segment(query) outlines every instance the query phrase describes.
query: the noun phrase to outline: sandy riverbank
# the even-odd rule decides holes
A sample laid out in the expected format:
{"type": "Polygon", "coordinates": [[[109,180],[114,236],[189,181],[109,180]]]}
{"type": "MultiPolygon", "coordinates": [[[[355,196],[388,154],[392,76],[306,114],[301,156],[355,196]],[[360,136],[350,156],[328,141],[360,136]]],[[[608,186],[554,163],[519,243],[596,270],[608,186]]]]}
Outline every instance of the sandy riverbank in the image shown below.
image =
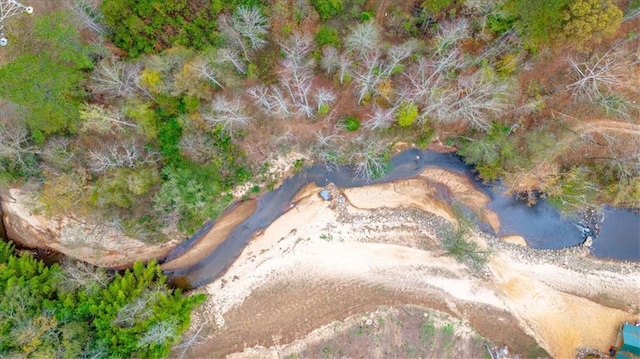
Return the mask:
{"type": "MultiPolygon", "coordinates": [[[[546,255],[547,251],[537,251],[478,235],[475,240],[495,251],[482,273],[475,273],[443,253],[438,244],[440,231],[452,220],[451,211],[445,202],[434,199],[439,185],[447,186],[451,195],[466,202],[475,211],[481,211],[483,197],[454,175],[431,172],[411,180],[347,190],[330,188],[335,198],[325,202],[317,194],[320,189],[312,185],[305,187],[294,199],[295,206],[255,237],[225,275],[204,288],[210,295],[204,314],[194,319],[194,327],[205,318],[218,326],[209,339],[195,349],[194,355],[201,357],[219,357],[256,346],[285,349],[287,343],[303,339],[315,329],[357,313],[373,310],[380,305],[416,304],[442,311],[467,323],[491,341],[508,345],[522,352],[518,345],[532,338],[555,358],[574,357],[577,348],[586,347],[604,350],[614,341],[618,324],[638,314],[640,299],[640,267],[635,264],[620,265],[588,258],[573,253],[546,255]],[[539,256],[551,259],[530,261],[529,256],[539,256]],[[596,263],[592,268],[578,263],[596,263]]],[[[499,226],[489,212],[484,211],[482,217],[493,226],[499,226]]]]}

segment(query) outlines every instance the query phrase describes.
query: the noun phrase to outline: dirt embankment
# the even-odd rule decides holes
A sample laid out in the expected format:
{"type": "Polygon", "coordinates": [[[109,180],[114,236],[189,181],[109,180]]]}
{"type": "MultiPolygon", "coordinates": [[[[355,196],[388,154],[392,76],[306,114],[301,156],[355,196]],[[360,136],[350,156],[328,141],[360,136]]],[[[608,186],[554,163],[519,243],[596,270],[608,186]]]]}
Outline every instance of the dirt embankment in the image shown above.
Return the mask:
{"type": "MultiPolygon", "coordinates": [[[[436,200],[434,194],[446,187],[451,196],[465,201],[475,211],[481,211],[484,196],[451,173],[425,171],[422,176],[411,180],[346,190],[329,187],[334,199],[326,202],[317,195],[318,188],[307,186],[296,197],[295,206],[254,238],[224,276],[202,289],[211,295],[203,314],[194,318],[194,327],[206,319],[217,324],[213,334],[191,352],[192,356],[216,358],[254,348],[241,355],[285,356],[311,350],[312,341],[306,336],[316,329],[355,314],[376,310],[379,306],[399,306],[411,304],[440,311],[471,327],[491,342],[508,345],[513,353],[527,354],[539,344],[554,358],[573,357],[580,346],[605,350],[613,343],[618,325],[622,320],[630,320],[639,312],[640,292],[640,266],[603,261],[584,256],[578,251],[537,251],[508,243],[481,234],[474,237],[479,244],[493,251],[490,262],[481,272],[474,272],[442,253],[439,238],[443,228],[452,221],[451,210],[444,201],[436,200]]],[[[482,218],[490,222],[493,216],[487,211],[482,218]]]]}
{"type": "Polygon", "coordinates": [[[160,244],[150,244],[128,237],[118,229],[88,218],[62,217],[49,218],[39,214],[36,210],[38,201],[27,191],[16,189],[10,189],[1,196],[4,223],[7,237],[20,246],[36,249],[52,250],[73,258],[88,262],[97,266],[113,268],[128,268],[136,261],[145,261],[165,257],[177,243],[178,239],[160,244]]]}

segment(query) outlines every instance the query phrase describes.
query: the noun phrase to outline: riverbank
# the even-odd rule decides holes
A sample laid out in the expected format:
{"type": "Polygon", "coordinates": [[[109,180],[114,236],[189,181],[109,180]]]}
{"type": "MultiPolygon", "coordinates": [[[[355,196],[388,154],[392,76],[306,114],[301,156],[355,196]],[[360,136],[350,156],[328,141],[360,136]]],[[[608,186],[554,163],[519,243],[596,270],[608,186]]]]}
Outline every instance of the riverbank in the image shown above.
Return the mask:
{"type": "MultiPolygon", "coordinates": [[[[508,345],[514,353],[526,353],[531,343],[539,343],[552,357],[572,357],[581,346],[605,350],[614,342],[617,326],[622,320],[631,320],[639,313],[640,291],[640,268],[638,264],[595,259],[579,248],[560,250],[536,250],[508,243],[481,233],[474,234],[474,241],[493,252],[489,264],[480,272],[475,272],[448,257],[440,247],[441,231],[453,219],[447,204],[429,197],[428,193],[434,189],[419,185],[415,180],[343,190],[328,185],[334,200],[325,201],[317,195],[321,188],[309,185],[297,194],[293,206],[263,231],[255,236],[223,276],[201,289],[211,295],[202,313],[194,319],[194,328],[204,321],[215,324],[212,335],[192,353],[198,357],[218,357],[260,346],[250,352],[287,354],[287,344],[304,338],[315,329],[355,314],[374,310],[381,305],[394,306],[412,304],[439,310],[467,323],[492,343],[508,345]]],[[[456,192],[474,196],[473,187],[463,186],[456,192]]]]}

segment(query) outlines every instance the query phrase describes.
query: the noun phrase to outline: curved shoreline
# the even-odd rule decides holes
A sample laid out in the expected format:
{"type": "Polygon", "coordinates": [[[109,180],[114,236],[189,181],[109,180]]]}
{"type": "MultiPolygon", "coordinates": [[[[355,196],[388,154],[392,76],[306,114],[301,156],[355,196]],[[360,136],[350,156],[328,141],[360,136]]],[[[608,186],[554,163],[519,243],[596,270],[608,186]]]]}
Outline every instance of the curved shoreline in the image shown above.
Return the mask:
{"type": "MultiPolygon", "coordinates": [[[[208,231],[200,231],[184,244],[177,247],[164,261],[167,275],[177,285],[189,288],[195,288],[214,280],[224,273],[254,237],[281,216],[294,207],[304,186],[313,183],[320,188],[332,183],[339,188],[347,189],[421,178],[428,181],[436,190],[431,193],[433,199],[449,203],[453,200],[467,204],[474,196],[451,197],[452,184],[438,181],[438,171],[449,172],[467,180],[467,185],[474,188],[476,195],[486,196],[485,210],[476,209],[475,214],[482,219],[481,229],[498,236],[517,235],[524,237],[529,245],[535,248],[541,247],[538,243],[543,243],[543,248],[565,248],[580,244],[584,239],[583,233],[573,224],[564,219],[545,202],[532,207],[528,207],[514,199],[494,192],[474,178],[468,167],[457,156],[413,149],[409,149],[393,157],[392,162],[393,170],[380,178],[368,181],[364,179],[353,178],[350,167],[329,168],[318,165],[308,168],[284,181],[278,188],[259,197],[253,213],[240,222],[229,233],[225,240],[216,245],[207,256],[199,255],[202,260],[189,265],[180,266],[169,263],[178,259],[204,239],[208,231]],[[430,175],[423,175],[428,168],[432,170],[430,175]]],[[[207,225],[210,231],[215,230],[216,223],[212,222],[207,225]]],[[[235,208],[228,212],[223,216],[232,215],[235,208]]]]}

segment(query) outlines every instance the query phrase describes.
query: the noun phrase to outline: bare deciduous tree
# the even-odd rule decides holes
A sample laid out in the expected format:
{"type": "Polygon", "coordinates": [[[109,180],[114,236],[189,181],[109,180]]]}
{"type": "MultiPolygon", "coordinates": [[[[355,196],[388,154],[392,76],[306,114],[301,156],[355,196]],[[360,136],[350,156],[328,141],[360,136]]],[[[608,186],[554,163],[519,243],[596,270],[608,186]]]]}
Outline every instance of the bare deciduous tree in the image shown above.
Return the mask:
{"type": "Polygon", "coordinates": [[[280,83],[289,96],[292,103],[298,114],[309,118],[314,116],[314,107],[311,102],[313,73],[314,60],[308,56],[313,49],[313,43],[310,38],[295,33],[286,43],[280,43],[285,58],[281,63],[281,67],[279,71],[280,77],[280,83]]]}
{"type": "Polygon", "coordinates": [[[373,20],[356,25],[348,36],[346,37],[345,42],[346,47],[351,51],[363,56],[372,51],[378,51],[380,44],[380,37],[378,28],[375,22],[373,20]]]}
{"type": "Polygon", "coordinates": [[[206,340],[206,336],[204,335],[204,331],[209,325],[209,321],[205,320],[192,332],[185,334],[181,340],[180,343],[173,347],[173,351],[179,351],[179,358],[184,358],[190,350],[190,349],[206,340]]]}
{"type": "Polygon", "coordinates": [[[369,120],[362,126],[370,130],[386,129],[390,127],[394,121],[395,117],[394,113],[396,108],[385,109],[378,106],[374,106],[372,114],[369,115],[369,120]]]}
{"type": "Polygon", "coordinates": [[[66,0],[65,4],[76,16],[82,26],[90,29],[101,35],[107,34],[106,26],[103,23],[102,15],[100,12],[96,3],[89,0],[66,0]]]}
{"type": "Polygon", "coordinates": [[[219,23],[221,32],[231,47],[239,50],[246,61],[248,60],[252,50],[257,50],[265,46],[267,42],[264,38],[268,31],[268,24],[264,16],[259,8],[254,6],[250,7],[240,5],[231,17],[223,13],[219,18],[219,23]]]}
{"type": "Polygon", "coordinates": [[[622,76],[626,75],[622,67],[624,65],[616,55],[611,50],[601,56],[596,58],[592,61],[579,63],[572,59],[568,59],[569,64],[574,71],[577,77],[576,81],[566,87],[573,92],[575,96],[588,98],[592,102],[602,99],[610,92],[612,88],[622,83],[622,76]]]}
{"type": "Polygon", "coordinates": [[[130,97],[141,92],[149,96],[147,91],[140,85],[140,76],[142,68],[141,64],[110,60],[102,60],[96,67],[92,79],[91,87],[94,92],[111,97],[130,97]]]}
{"type": "Polygon", "coordinates": [[[419,46],[418,40],[412,39],[400,44],[396,45],[392,45],[387,52],[387,60],[384,66],[383,73],[384,71],[384,76],[389,76],[393,74],[398,66],[405,60],[410,57],[419,46]]]}
{"type": "Polygon", "coordinates": [[[103,173],[113,168],[134,168],[139,165],[156,163],[158,158],[158,154],[145,149],[131,141],[127,142],[105,144],[99,149],[93,149],[89,151],[89,160],[90,158],[89,168],[96,173],[103,173]]]}
{"type": "Polygon", "coordinates": [[[224,48],[220,48],[218,52],[221,61],[225,61],[231,63],[237,71],[243,74],[246,74],[247,68],[246,60],[243,60],[237,52],[232,49],[224,48]]]}
{"type": "Polygon", "coordinates": [[[331,105],[336,99],[336,97],[335,93],[328,89],[324,88],[320,88],[316,93],[315,96],[317,104],[317,111],[319,112],[323,111],[323,107],[331,105]]]}
{"type": "Polygon", "coordinates": [[[448,51],[449,48],[456,45],[462,40],[469,37],[468,22],[466,19],[462,18],[454,21],[443,23],[440,27],[434,38],[434,52],[436,55],[440,55],[448,51]]]}
{"type": "Polygon", "coordinates": [[[162,286],[156,284],[144,289],[135,299],[129,302],[123,307],[118,312],[115,319],[113,320],[113,324],[125,328],[134,326],[135,323],[154,315],[152,308],[149,304],[151,301],[156,299],[163,291],[162,286]]]}
{"type": "Polygon", "coordinates": [[[259,7],[255,6],[247,6],[241,5],[236,8],[235,13],[232,19],[232,25],[240,35],[247,39],[252,49],[256,50],[264,47],[267,43],[264,37],[268,32],[269,27],[267,21],[259,7]]]}
{"type": "Polygon", "coordinates": [[[127,128],[135,128],[139,127],[136,123],[129,120],[118,110],[114,111],[96,104],[83,104],[80,110],[80,117],[83,121],[80,127],[82,132],[87,132],[89,131],[104,134],[115,131],[122,132],[127,128]]]}
{"type": "Polygon", "coordinates": [[[96,268],[85,262],[67,259],[62,264],[62,270],[61,275],[64,277],[63,284],[74,290],[80,288],[86,289],[91,286],[95,286],[97,283],[97,288],[105,288],[110,283],[112,276],[105,270],[100,268],[96,268]]]}
{"type": "Polygon", "coordinates": [[[451,105],[451,118],[459,118],[477,128],[486,130],[490,127],[491,115],[497,116],[507,110],[510,86],[507,82],[494,79],[488,79],[483,75],[481,69],[474,74],[469,76],[461,77],[458,82],[457,99],[451,105]]]}
{"type": "Polygon", "coordinates": [[[338,66],[339,56],[339,51],[335,47],[331,46],[326,46],[322,48],[322,56],[320,62],[321,68],[325,70],[328,75],[334,72],[338,66]]]}
{"type": "Polygon", "coordinates": [[[0,121],[0,158],[7,159],[23,167],[27,165],[25,155],[37,153],[29,141],[29,133],[26,127],[22,121],[0,121]]]}
{"type": "Polygon", "coordinates": [[[210,112],[203,114],[203,119],[211,128],[215,128],[217,126],[222,126],[222,131],[232,137],[234,136],[234,132],[247,126],[252,119],[245,112],[244,106],[242,104],[238,99],[229,99],[223,95],[220,95],[215,97],[209,106],[210,112]]]}
{"type": "Polygon", "coordinates": [[[149,327],[147,331],[138,341],[138,346],[143,347],[155,344],[161,345],[168,342],[172,342],[175,340],[177,333],[176,323],[171,320],[163,320],[149,327]]]}
{"type": "Polygon", "coordinates": [[[254,101],[258,105],[264,108],[268,113],[273,109],[273,105],[269,98],[269,92],[268,88],[263,85],[258,86],[247,89],[247,93],[254,101]]]}
{"type": "Polygon", "coordinates": [[[213,154],[212,147],[213,149],[213,144],[207,136],[191,132],[189,133],[185,133],[181,138],[179,146],[184,156],[198,163],[207,163],[207,161],[211,160],[213,154]]]}
{"type": "Polygon", "coordinates": [[[221,88],[225,87],[218,81],[219,75],[217,70],[207,61],[200,57],[198,57],[186,64],[190,70],[194,72],[198,78],[204,79],[211,82],[221,88]]]}
{"type": "Polygon", "coordinates": [[[361,134],[352,141],[352,148],[348,157],[348,162],[353,164],[355,176],[364,179],[368,181],[382,175],[387,171],[389,164],[389,159],[387,151],[383,144],[384,142],[376,138],[369,138],[361,134]]]}

